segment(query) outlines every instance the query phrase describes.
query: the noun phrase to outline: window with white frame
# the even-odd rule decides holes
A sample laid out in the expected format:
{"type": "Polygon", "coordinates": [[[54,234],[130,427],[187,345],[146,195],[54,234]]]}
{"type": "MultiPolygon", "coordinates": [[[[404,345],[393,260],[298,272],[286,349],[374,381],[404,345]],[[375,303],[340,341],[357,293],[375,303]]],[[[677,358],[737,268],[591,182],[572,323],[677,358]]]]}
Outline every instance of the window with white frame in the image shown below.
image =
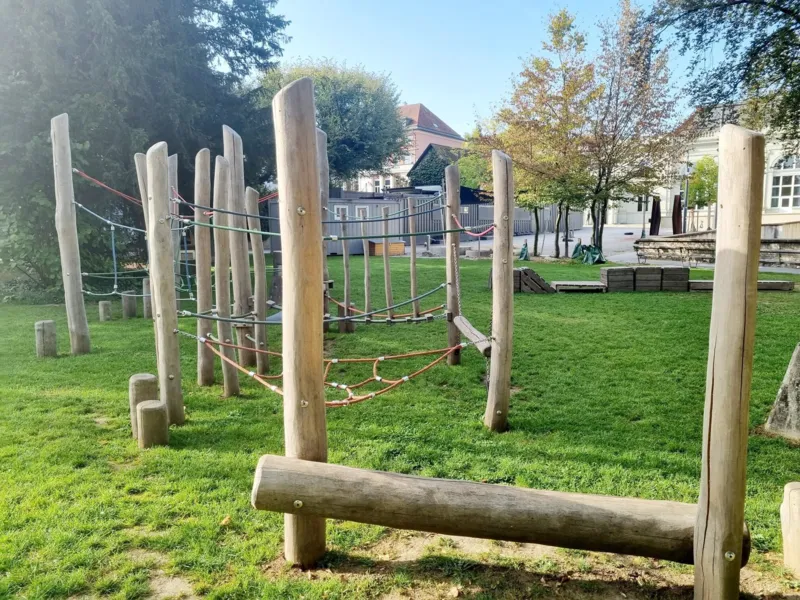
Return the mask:
{"type": "Polygon", "coordinates": [[[788,210],[800,208],[800,156],[787,156],[777,161],[773,166],[773,171],[771,183],[770,206],[771,209],[781,209],[788,210]]]}
{"type": "Polygon", "coordinates": [[[357,219],[365,219],[369,218],[369,205],[355,205],[355,215],[357,219]]]}
{"type": "Polygon", "coordinates": [[[391,188],[391,180],[390,178],[386,178],[384,182],[384,190],[391,188]]]}
{"type": "Polygon", "coordinates": [[[334,206],[334,216],[335,220],[342,220],[342,214],[349,216],[348,211],[348,206],[346,205],[338,204],[334,206]]]}
{"type": "Polygon", "coordinates": [[[376,192],[380,192],[380,180],[374,180],[373,183],[373,191],[376,192]]]}

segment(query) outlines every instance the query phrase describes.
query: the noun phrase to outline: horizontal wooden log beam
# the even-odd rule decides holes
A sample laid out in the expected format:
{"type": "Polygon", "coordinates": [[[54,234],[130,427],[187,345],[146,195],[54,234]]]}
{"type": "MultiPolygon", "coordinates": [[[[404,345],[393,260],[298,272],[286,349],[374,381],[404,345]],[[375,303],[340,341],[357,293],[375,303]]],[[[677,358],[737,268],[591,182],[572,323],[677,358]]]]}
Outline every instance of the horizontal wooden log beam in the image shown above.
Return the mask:
{"type": "MultiPolygon", "coordinates": [[[[300,515],[347,520],[396,528],[444,534],[510,541],[641,556],[692,564],[696,504],[547,491],[470,482],[427,478],[387,473],[265,454],[259,461],[252,492],[252,505],[258,509],[300,515]]],[[[747,564],[750,548],[750,536],[745,526],[742,565],[747,564]]]]}
{"type": "MultiPolygon", "coordinates": [[[[757,283],[757,289],[760,291],[793,291],[795,287],[795,282],[786,280],[759,280],[757,283]]],[[[689,283],[690,290],[695,291],[713,291],[713,280],[690,280],[689,283]]]]}
{"type": "Polygon", "coordinates": [[[490,357],[491,353],[491,343],[487,336],[478,331],[465,317],[460,315],[453,318],[453,322],[462,335],[475,345],[475,348],[486,357],[490,357]]]}

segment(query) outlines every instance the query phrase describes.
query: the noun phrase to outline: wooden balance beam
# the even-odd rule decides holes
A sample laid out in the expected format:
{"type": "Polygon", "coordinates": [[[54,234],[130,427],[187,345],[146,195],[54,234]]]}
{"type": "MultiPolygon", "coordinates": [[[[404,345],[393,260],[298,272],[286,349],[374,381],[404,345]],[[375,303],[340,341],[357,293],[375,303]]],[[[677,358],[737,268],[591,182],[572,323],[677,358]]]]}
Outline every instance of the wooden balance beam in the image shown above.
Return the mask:
{"type": "Polygon", "coordinates": [[[468,340],[474,344],[476,349],[485,357],[490,357],[491,353],[491,343],[489,339],[475,328],[472,325],[465,317],[460,315],[453,318],[453,322],[461,334],[468,340]]]}
{"type": "MultiPolygon", "coordinates": [[[[576,549],[634,555],[693,564],[693,545],[697,506],[686,503],[547,491],[453,480],[435,479],[387,473],[271,455],[261,456],[256,470],[251,501],[256,509],[307,516],[347,520],[395,528],[451,535],[539,544],[576,549]]],[[[750,550],[750,536],[745,524],[741,565],[747,564],[750,550]]]]}

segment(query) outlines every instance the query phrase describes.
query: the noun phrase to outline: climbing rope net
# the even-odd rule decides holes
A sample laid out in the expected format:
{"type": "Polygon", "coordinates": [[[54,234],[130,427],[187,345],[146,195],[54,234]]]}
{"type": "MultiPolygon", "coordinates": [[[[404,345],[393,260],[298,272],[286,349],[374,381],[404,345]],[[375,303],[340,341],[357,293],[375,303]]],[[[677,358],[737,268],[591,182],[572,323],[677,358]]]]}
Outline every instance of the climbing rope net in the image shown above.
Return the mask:
{"type": "MultiPolygon", "coordinates": [[[[324,358],[324,379],[326,387],[346,393],[346,397],[324,402],[328,408],[342,407],[362,402],[387,393],[428,371],[455,352],[474,343],[464,342],[451,347],[366,358],[324,358]],[[350,365],[371,363],[371,375],[354,383],[344,383],[330,380],[336,365],[350,365]],[[429,363],[398,377],[389,378],[379,374],[380,365],[431,356],[429,363]],[[376,385],[381,387],[376,390],[365,390],[376,385]]],[[[277,217],[199,205],[186,201],[173,186],[170,190],[170,201],[178,207],[182,205],[211,218],[207,222],[180,215],[179,208],[171,217],[171,229],[181,237],[185,272],[180,274],[176,264],[176,290],[179,301],[195,301],[186,231],[197,226],[265,236],[280,236],[280,233],[218,224],[212,221],[216,213],[278,222],[277,217]],[[180,298],[180,292],[188,292],[188,298],[180,298]]],[[[434,288],[407,300],[376,310],[367,311],[345,305],[325,291],[327,298],[337,306],[349,308],[344,317],[323,316],[323,321],[329,323],[348,321],[364,323],[414,323],[446,318],[446,303],[413,313],[393,313],[396,309],[415,303],[445,289],[446,284],[442,283],[434,288]]],[[[120,282],[143,279],[149,275],[147,268],[121,269],[118,261],[116,232],[118,228],[147,236],[145,230],[108,219],[76,201],[76,207],[109,226],[113,269],[109,272],[82,273],[84,277],[113,281],[111,292],[97,292],[84,289],[85,294],[93,296],[131,295],[141,297],[145,295],[119,290],[120,282]]],[[[281,353],[258,347],[255,338],[247,337],[256,347],[246,347],[211,335],[199,336],[176,328],[174,333],[194,340],[208,348],[222,361],[234,367],[274,393],[283,396],[283,389],[275,383],[282,379],[283,374],[259,374],[242,366],[223,352],[222,348],[259,353],[282,359],[281,353]]],[[[233,323],[242,326],[279,324],[280,320],[257,320],[255,310],[239,315],[221,316],[215,307],[201,313],[186,309],[178,310],[178,316],[212,321],[233,323]]],[[[441,212],[445,207],[435,202],[442,200],[440,193],[416,208],[418,212],[413,213],[407,208],[376,218],[349,220],[347,224],[376,223],[410,218],[441,212]]],[[[453,232],[462,232],[474,237],[486,236],[495,228],[494,224],[478,232],[462,225],[457,216],[452,215],[453,224],[440,230],[404,233],[410,237],[442,235],[453,232]]],[[[72,169],[75,174],[141,208],[141,200],[113,188],[78,169],[72,169]]],[[[371,235],[324,235],[323,241],[342,241],[394,237],[399,233],[371,235]]],[[[457,274],[456,283],[459,311],[461,306],[460,280],[457,274]]],[[[259,204],[277,197],[277,192],[259,198],[259,204]]],[[[322,220],[322,224],[341,224],[340,219],[322,220]]],[[[280,311],[282,307],[270,301],[267,308],[280,311]]]]}

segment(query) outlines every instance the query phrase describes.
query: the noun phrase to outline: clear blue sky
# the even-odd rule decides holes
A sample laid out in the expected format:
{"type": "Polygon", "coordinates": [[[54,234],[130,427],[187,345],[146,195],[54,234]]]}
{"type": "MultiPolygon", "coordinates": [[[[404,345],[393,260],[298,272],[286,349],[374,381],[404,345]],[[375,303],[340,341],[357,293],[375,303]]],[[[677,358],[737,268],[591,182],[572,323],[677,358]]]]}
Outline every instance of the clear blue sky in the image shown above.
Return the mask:
{"type": "MultiPolygon", "coordinates": [[[[353,65],[361,64],[369,71],[388,73],[399,89],[402,102],[424,104],[460,134],[472,130],[476,115],[487,118],[496,104],[509,94],[511,78],[520,71],[522,57],[541,52],[549,13],[563,7],[577,16],[578,25],[587,35],[591,52],[597,48],[597,22],[615,14],[616,0],[568,0],[558,5],[536,0],[407,0],[403,3],[380,0],[279,0],[276,12],[284,15],[292,22],[287,31],[293,39],[285,46],[284,60],[327,57],[353,65]]],[[[683,74],[682,67],[674,69],[677,82],[683,74]]]]}

